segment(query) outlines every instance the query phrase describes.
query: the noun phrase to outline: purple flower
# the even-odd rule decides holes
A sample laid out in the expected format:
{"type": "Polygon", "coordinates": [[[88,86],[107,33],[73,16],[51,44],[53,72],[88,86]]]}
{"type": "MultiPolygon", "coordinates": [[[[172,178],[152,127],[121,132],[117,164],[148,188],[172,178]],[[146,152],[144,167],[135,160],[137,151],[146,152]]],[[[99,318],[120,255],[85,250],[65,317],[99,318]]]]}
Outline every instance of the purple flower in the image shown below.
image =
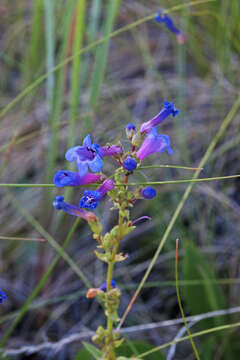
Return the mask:
{"type": "Polygon", "coordinates": [[[156,197],[157,194],[155,189],[152,187],[149,186],[141,190],[141,195],[146,199],[151,199],[155,197],[156,197]]]}
{"type": "Polygon", "coordinates": [[[104,163],[103,162],[102,158],[101,149],[99,145],[97,144],[92,144],[90,135],[87,135],[83,141],[83,146],[76,146],[71,148],[66,152],[65,156],[66,160],[71,161],[76,161],[76,163],[78,170],[80,176],[84,176],[88,171],[88,167],[93,172],[99,172],[102,168],[104,163]]]}
{"type": "Polygon", "coordinates": [[[157,22],[162,23],[160,22],[164,23],[167,28],[178,37],[177,38],[179,44],[183,44],[184,42],[184,36],[180,31],[179,29],[175,27],[173,20],[168,15],[163,13],[161,9],[156,16],[155,19],[157,22]]]}
{"type": "Polygon", "coordinates": [[[120,153],[122,153],[122,147],[118,145],[111,145],[107,146],[101,147],[101,153],[102,157],[109,156],[115,156],[119,154],[120,153]]]}
{"type": "Polygon", "coordinates": [[[71,215],[75,216],[80,217],[89,222],[90,221],[97,221],[97,219],[94,213],[87,211],[81,209],[75,206],[64,202],[64,196],[57,196],[53,202],[53,206],[58,210],[62,210],[71,215]]]}
{"type": "Polygon", "coordinates": [[[159,135],[157,131],[157,127],[153,127],[152,129],[147,135],[141,146],[137,152],[136,154],[137,156],[141,161],[146,157],[152,154],[157,152],[160,153],[164,152],[166,150],[169,154],[173,154],[173,150],[171,148],[170,143],[170,139],[168,135],[159,135]]]}
{"type": "Polygon", "coordinates": [[[60,170],[54,175],[53,182],[57,187],[72,186],[76,186],[93,183],[97,182],[101,180],[101,175],[97,175],[89,173],[84,174],[86,175],[80,176],[78,172],[64,171],[60,170]]]}
{"type": "Polygon", "coordinates": [[[128,123],[130,124],[127,124],[125,128],[127,137],[130,139],[132,138],[134,131],[135,133],[136,127],[133,123],[128,123]]]}
{"type": "Polygon", "coordinates": [[[124,169],[129,170],[127,171],[132,171],[136,169],[137,165],[137,161],[133,158],[131,157],[127,157],[125,161],[124,160],[123,165],[124,169]]]}
{"type": "Polygon", "coordinates": [[[114,186],[114,181],[110,179],[106,179],[99,188],[98,190],[100,193],[102,198],[102,196],[103,196],[109,191],[113,190],[114,186]]]}
{"type": "MultiPolygon", "coordinates": [[[[104,282],[99,289],[105,292],[107,291],[107,282],[104,282]]],[[[116,288],[116,284],[114,280],[112,280],[111,283],[112,288],[116,288]]]]}
{"type": "Polygon", "coordinates": [[[82,208],[88,208],[92,210],[96,208],[98,205],[98,203],[101,199],[106,193],[114,188],[114,184],[113,180],[109,179],[108,179],[103,182],[103,184],[96,190],[85,190],[84,193],[83,197],[80,200],[79,207],[82,208]]]}
{"type": "Polygon", "coordinates": [[[179,112],[180,111],[174,108],[174,104],[165,100],[164,101],[164,105],[161,111],[152,119],[142,124],[140,130],[141,134],[150,132],[153,127],[159,124],[166,118],[170,115],[172,115],[174,118],[179,112]]]}
{"type": "Polygon", "coordinates": [[[5,300],[7,299],[7,297],[4,292],[0,290],[0,303],[4,302],[2,301],[5,300]]]}

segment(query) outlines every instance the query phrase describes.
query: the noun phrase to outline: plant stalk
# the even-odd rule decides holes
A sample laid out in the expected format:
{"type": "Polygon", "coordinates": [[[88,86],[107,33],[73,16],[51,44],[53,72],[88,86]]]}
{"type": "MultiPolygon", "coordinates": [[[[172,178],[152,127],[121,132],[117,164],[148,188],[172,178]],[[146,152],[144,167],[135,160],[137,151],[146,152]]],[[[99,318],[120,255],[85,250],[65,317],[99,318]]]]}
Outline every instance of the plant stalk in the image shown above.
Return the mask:
{"type": "MultiPolygon", "coordinates": [[[[120,241],[122,237],[122,232],[123,218],[119,211],[119,224],[117,240],[112,252],[111,258],[108,264],[107,279],[107,292],[111,291],[112,285],[113,273],[114,271],[115,257],[117,253],[120,241]]],[[[111,313],[108,305],[107,310],[107,314],[108,312],[107,319],[107,340],[106,338],[107,358],[108,360],[112,360],[116,359],[115,352],[114,353],[113,330],[113,321],[111,318],[111,313]]]]}

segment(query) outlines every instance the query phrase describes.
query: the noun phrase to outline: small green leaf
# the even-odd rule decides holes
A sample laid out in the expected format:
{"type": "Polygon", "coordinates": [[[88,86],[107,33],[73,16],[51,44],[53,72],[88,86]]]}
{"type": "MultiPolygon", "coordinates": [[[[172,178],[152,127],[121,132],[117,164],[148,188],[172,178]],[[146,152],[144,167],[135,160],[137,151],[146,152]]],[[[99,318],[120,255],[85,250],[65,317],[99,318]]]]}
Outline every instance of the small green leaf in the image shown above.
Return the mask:
{"type": "Polygon", "coordinates": [[[205,360],[212,360],[214,357],[214,353],[215,349],[214,340],[212,337],[208,337],[201,345],[200,350],[201,358],[205,360]]]}
{"type": "Polygon", "coordinates": [[[107,254],[103,253],[101,253],[95,250],[95,252],[94,250],[95,254],[98,258],[99,259],[104,262],[108,263],[108,259],[107,254]]]}
{"type": "MultiPolygon", "coordinates": [[[[101,351],[94,346],[86,342],[81,343],[83,344],[86,349],[94,358],[94,359],[99,360],[100,360],[103,355],[101,351]]],[[[80,360],[80,358],[78,359],[80,360]]]]}
{"type": "MultiPolygon", "coordinates": [[[[150,350],[154,348],[155,346],[146,342],[142,341],[127,341],[115,350],[118,357],[123,358],[137,359],[139,354],[150,350]]],[[[164,360],[165,358],[161,351],[158,351],[148,356],[144,357],[144,360],[164,360]]]]}
{"type": "Polygon", "coordinates": [[[80,349],[82,350],[77,351],[73,359],[74,360],[92,360],[92,356],[89,353],[85,348],[80,349]]]}

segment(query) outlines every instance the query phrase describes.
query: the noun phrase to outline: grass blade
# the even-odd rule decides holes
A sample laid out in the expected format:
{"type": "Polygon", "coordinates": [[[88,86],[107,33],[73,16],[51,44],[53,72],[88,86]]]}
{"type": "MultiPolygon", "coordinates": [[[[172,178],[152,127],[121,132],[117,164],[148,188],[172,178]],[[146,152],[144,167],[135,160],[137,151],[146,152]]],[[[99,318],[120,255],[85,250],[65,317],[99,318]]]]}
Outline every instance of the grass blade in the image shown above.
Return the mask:
{"type": "Polygon", "coordinates": [[[178,238],[176,241],[176,251],[175,264],[175,268],[176,286],[176,290],[178,303],[183,321],[187,332],[188,333],[191,344],[197,360],[200,360],[200,357],[197,349],[193,339],[189,328],[186,320],[182,304],[180,295],[178,279],[178,238]]]}

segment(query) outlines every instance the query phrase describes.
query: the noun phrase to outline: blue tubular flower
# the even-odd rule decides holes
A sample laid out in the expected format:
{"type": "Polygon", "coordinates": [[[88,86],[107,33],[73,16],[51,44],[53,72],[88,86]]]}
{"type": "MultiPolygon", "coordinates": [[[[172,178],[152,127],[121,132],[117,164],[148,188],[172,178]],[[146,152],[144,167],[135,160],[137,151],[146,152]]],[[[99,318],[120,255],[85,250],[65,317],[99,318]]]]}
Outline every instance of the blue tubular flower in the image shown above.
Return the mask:
{"type": "Polygon", "coordinates": [[[133,158],[131,157],[127,157],[127,158],[123,163],[124,170],[125,169],[129,171],[132,171],[136,169],[137,165],[137,161],[133,158]]]}
{"type": "Polygon", "coordinates": [[[81,209],[75,206],[64,202],[64,196],[57,196],[53,202],[53,206],[58,210],[62,210],[71,215],[75,216],[80,217],[89,222],[90,221],[97,221],[97,219],[94,213],[87,211],[81,209]]]}
{"type": "Polygon", "coordinates": [[[92,210],[96,208],[98,205],[98,203],[101,199],[101,195],[99,191],[87,190],[84,191],[84,195],[80,200],[79,207],[82,208],[87,208],[92,210]]]}
{"type": "Polygon", "coordinates": [[[79,207],[82,208],[87,208],[92,210],[96,208],[98,205],[98,203],[101,199],[106,193],[114,188],[114,184],[113,180],[109,179],[108,179],[103,182],[103,183],[98,189],[94,191],[92,190],[86,190],[84,191],[84,195],[80,200],[79,207]]]}
{"type": "Polygon", "coordinates": [[[109,156],[115,156],[119,154],[120,153],[122,153],[122,147],[118,145],[111,145],[107,146],[101,147],[101,153],[102,157],[109,156]]]}
{"type": "MultiPolygon", "coordinates": [[[[107,282],[104,282],[99,289],[105,292],[107,291],[107,282]]],[[[116,288],[116,284],[114,280],[112,280],[111,283],[112,288],[116,288]]]]}
{"type": "Polygon", "coordinates": [[[0,303],[4,302],[2,301],[5,300],[7,299],[7,297],[4,292],[0,290],[0,303]]]}
{"type": "Polygon", "coordinates": [[[90,135],[87,135],[83,141],[83,146],[76,146],[71,148],[66,152],[65,156],[66,160],[71,161],[76,161],[76,163],[78,170],[80,176],[84,176],[88,171],[88,167],[93,172],[99,172],[102,168],[104,163],[103,162],[102,158],[101,149],[99,145],[97,144],[92,144],[90,135]]]}
{"type": "Polygon", "coordinates": [[[175,109],[174,104],[165,100],[164,101],[164,105],[161,111],[152,119],[142,124],[140,130],[141,134],[150,132],[153,127],[161,123],[166,118],[171,115],[174,117],[179,113],[179,110],[175,109]]]}
{"type": "Polygon", "coordinates": [[[93,183],[97,182],[101,180],[101,175],[97,175],[89,173],[86,173],[82,178],[79,174],[79,173],[68,171],[64,171],[60,170],[54,175],[53,182],[57,187],[72,186],[76,186],[93,183]]]}
{"type": "Polygon", "coordinates": [[[157,128],[158,127],[153,127],[152,129],[146,137],[136,154],[137,156],[141,161],[146,157],[152,154],[157,152],[160,153],[164,152],[166,150],[169,154],[173,154],[173,150],[171,148],[170,143],[170,139],[168,135],[158,135],[157,128]]]}
{"type": "Polygon", "coordinates": [[[98,190],[102,198],[108,191],[109,191],[113,190],[114,186],[114,181],[110,179],[106,179],[99,188],[98,190]]]}
{"type": "Polygon", "coordinates": [[[155,197],[156,197],[157,194],[155,189],[152,187],[149,186],[141,190],[141,195],[146,199],[151,199],[155,197]]]}
{"type": "Polygon", "coordinates": [[[162,23],[160,22],[164,23],[167,28],[178,37],[177,38],[179,44],[183,44],[184,42],[184,35],[181,33],[179,29],[175,27],[173,20],[166,14],[163,13],[161,9],[156,16],[155,19],[157,22],[162,23]]]}

